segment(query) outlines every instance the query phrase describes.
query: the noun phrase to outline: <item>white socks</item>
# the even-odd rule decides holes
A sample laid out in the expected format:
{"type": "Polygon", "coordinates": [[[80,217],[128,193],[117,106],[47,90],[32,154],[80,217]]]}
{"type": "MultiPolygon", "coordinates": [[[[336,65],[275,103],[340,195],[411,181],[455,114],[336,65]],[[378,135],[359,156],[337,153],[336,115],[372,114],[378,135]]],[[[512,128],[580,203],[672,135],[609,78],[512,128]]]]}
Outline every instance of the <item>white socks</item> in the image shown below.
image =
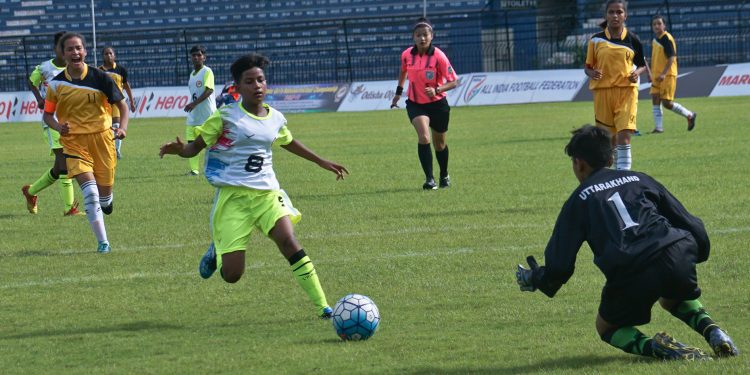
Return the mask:
{"type": "Polygon", "coordinates": [[[625,145],[616,145],[616,161],[615,165],[617,170],[630,170],[632,164],[631,147],[630,143],[625,145]]]}
{"type": "Polygon", "coordinates": [[[90,226],[98,242],[108,242],[103,217],[99,200],[98,187],[93,179],[82,184],[81,187],[85,208],[87,218],[90,224],[90,226]]]}
{"type": "Polygon", "coordinates": [[[663,115],[661,106],[660,104],[658,105],[654,105],[653,108],[653,114],[655,126],[655,130],[660,131],[664,130],[663,129],[663,115]]]}
{"type": "Polygon", "coordinates": [[[672,111],[685,117],[688,118],[692,117],[693,113],[684,107],[679,104],[675,102],[673,102],[673,106],[671,109],[672,111]]]}
{"type": "Polygon", "coordinates": [[[111,194],[107,196],[100,196],[99,199],[98,198],[101,207],[108,207],[112,204],[113,198],[113,194],[111,194]]]}

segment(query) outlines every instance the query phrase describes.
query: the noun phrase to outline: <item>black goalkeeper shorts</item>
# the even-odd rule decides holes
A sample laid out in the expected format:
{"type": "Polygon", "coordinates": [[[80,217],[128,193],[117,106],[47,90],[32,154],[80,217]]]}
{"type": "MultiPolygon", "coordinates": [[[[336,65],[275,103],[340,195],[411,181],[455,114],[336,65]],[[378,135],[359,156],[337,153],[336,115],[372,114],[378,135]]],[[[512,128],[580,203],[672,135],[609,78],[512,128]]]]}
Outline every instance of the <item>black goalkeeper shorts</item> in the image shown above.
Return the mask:
{"type": "Polygon", "coordinates": [[[406,101],[406,108],[408,116],[411,122],[416,116],[427,116],[430,120],[429,125],[431,129],[438,133],[445,133],[448,129],[450,114],[450,107],[446,98],[444,98],[438,101],[426,104],[421,104],[413,102],[409,100],[406,101]]]}
{"type": "Polygon", "coordinates": [[[664,249],[660,257],[655,259],[651,266],[639,273],[633,275],[624,282],[618,282],[616,286],[608,283],[603,287],[599,311],[599,315],[609,324],[617,326],[636,326],[646,324],[651,321],[651,310],[654,304],[661,298],[681,301],[698,299],[701,294],[697,281],[696,264],[697,260],[698,246],[692,236],[688,236],[664,249]]]}

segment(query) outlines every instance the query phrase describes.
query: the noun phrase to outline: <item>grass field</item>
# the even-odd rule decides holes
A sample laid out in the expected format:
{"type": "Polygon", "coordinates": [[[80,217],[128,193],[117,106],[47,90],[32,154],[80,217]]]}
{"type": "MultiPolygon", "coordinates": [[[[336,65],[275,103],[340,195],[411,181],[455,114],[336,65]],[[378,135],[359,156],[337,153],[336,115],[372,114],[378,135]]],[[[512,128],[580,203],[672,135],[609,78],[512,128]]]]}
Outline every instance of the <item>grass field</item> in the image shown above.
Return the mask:
{"type": "MultiPolygon", "coordinates": [[[[314,308],[293,279],[287,263],[269,239],[255,234],[248,247],[248,271],[240,282],[230,286],[217,277],[204,281],[197,275],[197,264],[209,240],[208,218],[214,190],[201,178],[185,176],[188,161],[174,157],[158,159],[158,145],[184,132],[182,119],[136,120],[131,123],[117,177],[114,214],[105,218],[114,252],[99,256],[85,216],[63,218],[58,185],[40,193],[38,215],[28,214],[19,187],[35,180],[51,164],[37,124],[1,124],[0,129],[2,170],[0,212],[0,372],[7,374],[65,373],[238,374],[279,373],[454,374],[598,373],[609,374],[750,373],[750,355],[707,363],[664,363],[628,355],[600,341],[593,326],[603,280],[586,245],[580,251],[575,275],[553,300],[539,293],[519,293],[513,272],[529,253],[540,259],[561,205],[578,184],[563,150],[571,129],[592,120],[590,102],[465,108],[454,108],[449,136],[453,188],[423,193],[421,172],[416,155],[416,137],[403,111],[288,115],[290,129],[296,137],[320,154],[347,166],[352,173],[345,181],[281,149],[275,155],[275,168],[281,184],[304,215],[295,232],[315,263],[331,304],[350,291],[370,295],[380,308],[382,323],[376,335],[367,342],[341,342],[329,323],[315,318],[314,308]]],[[[634,168],[658,178],[706,225],[712,240],[712,257],[698,268],[704,305],[746,353],[750,353],[750,251],[750,159],[747,142],[750,137],[750,97],[719,99],[684,99],[682,104],[701,113],[695,131],[687,133],[684,119],[665,110],[665,134],[633,138],[634,168]]],[[[682,341],[709,349],[700,336],[655,306],[652,323],[641,328],[648,336],[664,329],[682,341]]],[[[652,129],[650,103],[641,102],[639,121],[644,132],[652,129]]]]}

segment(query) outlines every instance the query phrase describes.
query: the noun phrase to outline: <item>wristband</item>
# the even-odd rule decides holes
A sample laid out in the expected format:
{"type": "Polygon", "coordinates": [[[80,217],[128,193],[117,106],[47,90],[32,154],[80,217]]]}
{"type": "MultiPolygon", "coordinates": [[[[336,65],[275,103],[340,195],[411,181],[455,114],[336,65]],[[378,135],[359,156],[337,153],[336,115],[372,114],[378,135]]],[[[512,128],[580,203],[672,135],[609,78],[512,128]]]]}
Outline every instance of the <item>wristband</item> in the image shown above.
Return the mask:
{"type": "Polygon", "coordinates": [[[397,86],[395,93],[395,95],[399,96],[402,95],[403,91],[403,87],[401,86],[397,86]]]}

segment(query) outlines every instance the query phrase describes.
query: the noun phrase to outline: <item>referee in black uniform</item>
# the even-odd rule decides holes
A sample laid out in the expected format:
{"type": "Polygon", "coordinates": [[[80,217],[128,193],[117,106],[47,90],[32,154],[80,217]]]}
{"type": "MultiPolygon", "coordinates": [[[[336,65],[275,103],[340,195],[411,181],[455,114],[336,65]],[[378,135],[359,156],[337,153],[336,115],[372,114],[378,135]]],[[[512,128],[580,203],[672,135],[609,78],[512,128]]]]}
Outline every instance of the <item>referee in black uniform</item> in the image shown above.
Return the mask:
{"type": "Polygon", "coordinates": [[[652,305],[658,301],[662,307],[703,335],[717,356],[735,356],[740,353],[729,336],[710,318],[699,301],[701,291],[697,285],[696,264],[708,260],[710,243],[702,221],[689,213],[677,199],[658,182],[646,174],[631,171],[607,169],[612,163],[611,136],[607,130],[588,125],[574,131],[565,151],[571,158],[574,173],[581,183],[564,205],[558,217],[553,233],[545,250],[545,266],[538,266],[533,257],[527,257],[530,270],[519,265],[516,274],[517,281],[523,291],[540,290],[551,298],[573,275],[577,253],[585,240],[594,253],[594,262],[606,277],[596,321],[596,328],[602,340],[628,353],[667,359],[709,359],[708,355],[699,349],[681,344],[663,332],[650,339],[634,327],[650,322],[652,305]]]}

